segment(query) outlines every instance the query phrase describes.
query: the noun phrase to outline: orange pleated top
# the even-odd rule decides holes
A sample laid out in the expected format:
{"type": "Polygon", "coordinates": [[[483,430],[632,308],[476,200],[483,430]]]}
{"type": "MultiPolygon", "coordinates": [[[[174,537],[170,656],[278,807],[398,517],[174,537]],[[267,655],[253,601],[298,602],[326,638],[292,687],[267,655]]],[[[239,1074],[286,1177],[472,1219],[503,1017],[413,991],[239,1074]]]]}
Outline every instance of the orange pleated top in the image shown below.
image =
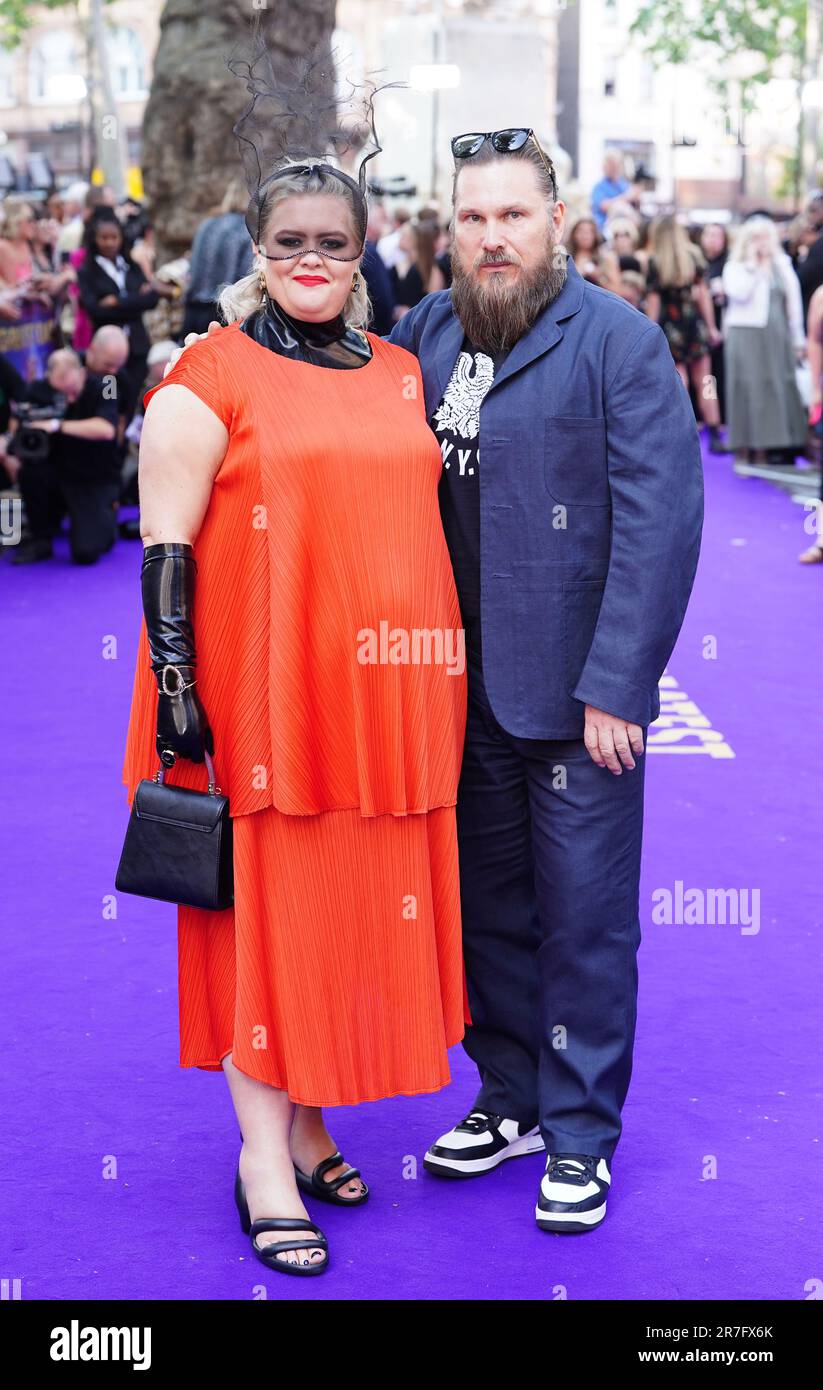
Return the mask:
{"type": "MultiPolygon", "coordinates": [[[[174,383],[188,387],[223,421],[229,433],[228,449],[215,477],[208,509],[193,546],[197,567],[194,613],[198,690],[215,736],[215,774],[235,817],[273,806],[295,816],[356,807],[365,816],[410,814],[455,804],[466,721],[466,685],[459,606],[438,506],[441,453],[427,422],[420,368],[414,355],[369,333],[374,357],[356,370],[322,368],[285,358],[252,340],[235,322],[186,349],[168,375],[143,400],[174,383]]],[[[157,689],[142,619],[123,772],[129,805],[139,780],[154,775],[157,689]]],[[[205,766],[179,759],[167,781],[205,791],[205,766]]]]}

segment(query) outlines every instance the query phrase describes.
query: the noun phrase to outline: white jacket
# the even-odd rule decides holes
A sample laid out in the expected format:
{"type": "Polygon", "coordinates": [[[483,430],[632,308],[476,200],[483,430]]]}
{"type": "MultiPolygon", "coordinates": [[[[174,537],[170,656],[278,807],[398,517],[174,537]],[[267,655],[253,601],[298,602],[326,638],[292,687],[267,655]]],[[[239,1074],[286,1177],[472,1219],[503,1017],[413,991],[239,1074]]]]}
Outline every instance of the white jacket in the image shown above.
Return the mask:
{"type": "MultiPolygon", "coordinates": [[[[759,265],[729,259],[725,264],[722,275],[723,288],[727,301],[723,311],[723,329],[739,326],[765,327],[768,319],[770,294],[771,268],[769,264],[759,265]]],[[[785,293],[788,320],[792,341],[795,346],[805,346],[802,299],[799,281],[789,258],[783,251],[775,256],[774,267],[785,293]]]]}

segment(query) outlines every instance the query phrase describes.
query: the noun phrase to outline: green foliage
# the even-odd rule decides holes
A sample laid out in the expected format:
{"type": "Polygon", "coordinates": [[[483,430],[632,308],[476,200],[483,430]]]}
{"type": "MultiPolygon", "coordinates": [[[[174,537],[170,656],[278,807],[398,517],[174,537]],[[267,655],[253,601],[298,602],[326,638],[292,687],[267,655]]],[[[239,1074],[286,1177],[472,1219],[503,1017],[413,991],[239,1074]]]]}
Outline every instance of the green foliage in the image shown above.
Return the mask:
{"type": "Polygon", "coordinates": [[[747,69],[744,85],[744,109],[752,109],[755,89],[778,75],[782,60],[789,56],[796,76],[803,61],[805,46],[807,0],[645,0],[628,32],[640,40],[645,51],[659,63],[683,64],[690,61],[708,62],[707,75],[716,89],[728,91],[733,79],[729,69],[736,58],[748,55],[760,60],[747,69]]]}
{"type": "Polygon", "coordinates": [[[799,173],[799,162],[796,154],[786,155],[780,158],[781,171],[774,191],[777,198],[788,199],[794,197],[797,192],[799,173]]]}
{"type": "MultiPolygon", "coordinates": [[[[32,4],[30,0],[0,0],[0,47],[8,51],[12,50],[18,46],[25,32],[37,22],[39,11],[46,10],[71,9],[73,19],[78,19],[78,8],[76,0],[38,0],[38,4],[32,4]]],[[[111,0],[103,0],[107,5],[111,0]]]]}

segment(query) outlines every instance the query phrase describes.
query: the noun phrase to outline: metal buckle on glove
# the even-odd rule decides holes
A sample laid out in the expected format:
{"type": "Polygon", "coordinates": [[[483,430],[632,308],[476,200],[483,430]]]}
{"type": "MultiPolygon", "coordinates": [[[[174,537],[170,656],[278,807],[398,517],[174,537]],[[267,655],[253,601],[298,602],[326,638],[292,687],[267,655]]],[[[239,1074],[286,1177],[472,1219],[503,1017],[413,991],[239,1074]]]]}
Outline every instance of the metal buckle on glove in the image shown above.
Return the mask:
{"type": "Polygon", "coordinates": [[[160,693],[169,696],[179,695],[196,683],[196,679],[186,682],[179,667],[171,664],[168,664],[161,668],[161,673],[160,693]],[[167,688],[167,673],[170,671],[174,672],[178,682],[176,688],[171,690],[167,688]]]}

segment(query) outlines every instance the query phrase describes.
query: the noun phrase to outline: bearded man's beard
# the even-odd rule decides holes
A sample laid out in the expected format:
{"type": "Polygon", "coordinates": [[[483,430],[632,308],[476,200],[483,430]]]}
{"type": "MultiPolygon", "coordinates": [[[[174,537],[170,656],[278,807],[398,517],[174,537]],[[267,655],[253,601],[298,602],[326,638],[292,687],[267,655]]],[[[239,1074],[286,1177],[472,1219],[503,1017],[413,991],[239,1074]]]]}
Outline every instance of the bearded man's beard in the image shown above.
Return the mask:
{"type": "Polygon", "coordinates": [[[461,264],[456,244],[451,249],[453,307],[470,342],[485,352],[509,351],[519,339],[527,333],[541,312],[560,292],[567,279],[566,254],[552,241],[538,264],[528,271],[521,270],[515,283],[507,284],[504,272],[483,274],[476,266],[509,260],[505,252],[482,254],[477,264],[467,273],[461,264]]]}

